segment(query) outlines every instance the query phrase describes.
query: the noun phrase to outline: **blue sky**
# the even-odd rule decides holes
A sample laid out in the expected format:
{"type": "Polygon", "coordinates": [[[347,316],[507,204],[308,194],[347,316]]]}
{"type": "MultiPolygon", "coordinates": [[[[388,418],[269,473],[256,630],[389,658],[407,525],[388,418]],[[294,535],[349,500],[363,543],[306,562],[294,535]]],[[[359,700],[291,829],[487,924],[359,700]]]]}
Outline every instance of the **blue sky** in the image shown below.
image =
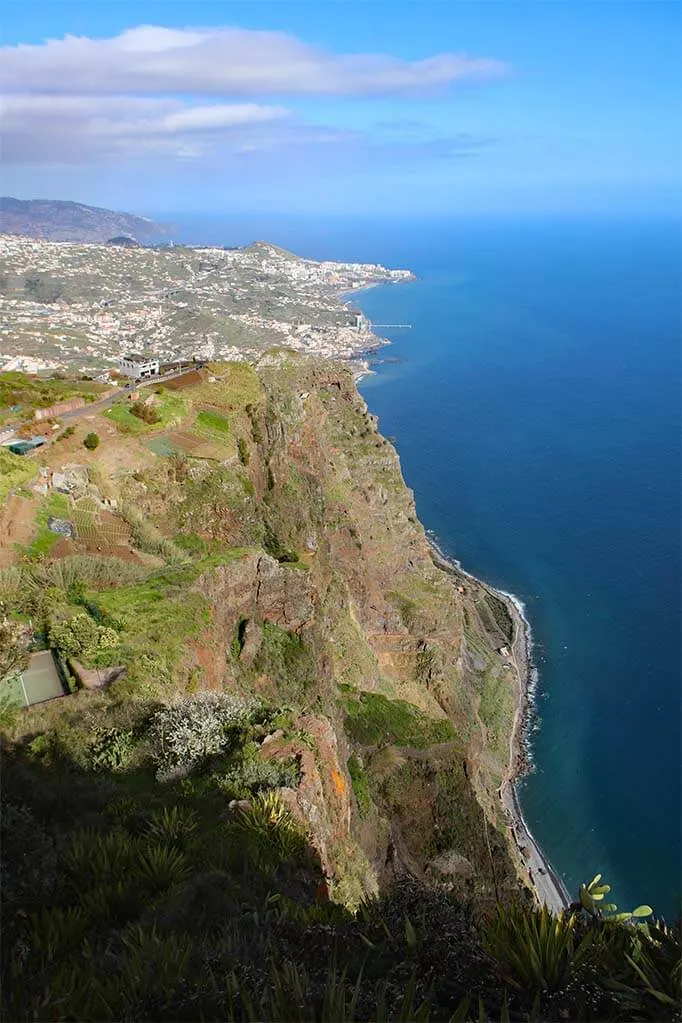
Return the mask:
{"type": "Polygon", "coordinates": [[[450,216],[465,214],[671,212],[679,203],[682,4],[665,0],[537,0],[384,2],[380,0],[303,0],[273,3],[133,2],[121,1],[6,3],[2,20],[2,71],[5,106],[2,155],[3,193],[23,197],[64,198],[155,214],[170,213],[450,216]]]}

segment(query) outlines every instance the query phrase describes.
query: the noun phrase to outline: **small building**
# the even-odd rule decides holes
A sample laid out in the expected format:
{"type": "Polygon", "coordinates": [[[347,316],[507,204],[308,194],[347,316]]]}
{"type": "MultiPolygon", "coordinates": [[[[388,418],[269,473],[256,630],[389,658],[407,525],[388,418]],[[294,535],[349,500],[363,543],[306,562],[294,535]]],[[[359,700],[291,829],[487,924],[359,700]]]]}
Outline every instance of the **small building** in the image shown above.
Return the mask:
{"type": "Polygon", "coordinates": [[[159,359],[155,357],[136,354],[128,354],[120,357],[119,361],[119,370],[121,374],[135,380],[145,379],[157,376],[159,373],[159,359]]]}
{"type": "Polygon", "coordinates": [[[14,454],[19,455],[25,455],[31,452],[37,448],[45,444],[47,438],[43,436],[37,436],[29,439],[19,440],[7,445],[8,449],[14,454]]]}

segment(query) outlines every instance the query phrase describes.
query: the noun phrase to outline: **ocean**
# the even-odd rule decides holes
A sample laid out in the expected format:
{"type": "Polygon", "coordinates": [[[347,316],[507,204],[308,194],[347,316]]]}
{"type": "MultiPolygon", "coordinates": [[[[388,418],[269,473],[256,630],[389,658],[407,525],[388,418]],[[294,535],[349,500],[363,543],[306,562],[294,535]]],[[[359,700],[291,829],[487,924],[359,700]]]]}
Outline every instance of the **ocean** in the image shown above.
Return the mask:
{"type": "Polygon", "coordinates": [[[411,329],[378,328],[393,344],[379,352],[373,374],[360,387],[384,434],[395,442],[422,521],[444,550],[468,571],[521,598],[533,630],[534,656],[539,675],[531,737],[533,768],[519,788],[527,823],[571,893],[599,871],[612,885],[612,898],[623,909],[645,902],[671,919],[679,909],[681,883],[680,528],[680,302],[682,247],[679,225],[643,220],[482,220],[478,221],[304,224],[292,221],[211,228],[228,245],[263,236],[309,257],[376,261],[412,269],[419,277],[414,283],[370,289],[355,299],[375,324],[410,323],[411,329]]]}

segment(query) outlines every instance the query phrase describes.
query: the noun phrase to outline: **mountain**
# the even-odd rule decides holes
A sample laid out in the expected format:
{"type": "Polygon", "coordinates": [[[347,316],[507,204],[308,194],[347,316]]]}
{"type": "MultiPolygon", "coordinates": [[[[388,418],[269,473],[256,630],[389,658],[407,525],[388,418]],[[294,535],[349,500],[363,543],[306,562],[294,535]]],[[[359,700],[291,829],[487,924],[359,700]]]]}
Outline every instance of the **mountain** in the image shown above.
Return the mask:
{"type": "Polygon", "coordinates": [[[104,242],[116,236],[131,236],[143,243],[158,241],[168,237],[173,228],[133,214],[104,209],[68,201],[39,199],[33,200],[21,200],[10,197],[0,197],[0,233],[21,235],[55,241],[104,242]]]}

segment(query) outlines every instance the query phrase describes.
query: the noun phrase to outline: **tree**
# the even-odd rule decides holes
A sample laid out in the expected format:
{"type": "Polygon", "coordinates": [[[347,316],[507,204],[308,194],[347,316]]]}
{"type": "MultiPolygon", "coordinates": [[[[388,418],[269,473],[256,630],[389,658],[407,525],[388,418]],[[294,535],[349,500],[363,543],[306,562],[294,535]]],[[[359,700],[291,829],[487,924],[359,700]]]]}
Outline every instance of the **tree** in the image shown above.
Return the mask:
{"type": "Polygon", "coordinates": [[[20,624],[12,622],[5,617],[0,619],[0,680],[24,670],[29,664],[29,655],[25,641],[25,630],[20,624]]]}
{"type": "Polygon", "coordinates": [[[24,286],[24,291],[29,299],[36,302],[51,303],[55,302],[60,298],[62,290],[60,282],[51,277],[49,274],[42,272],[34,272],[25,279],[24,286]]]}
{"type": "Polygon", "coordinates": [[[97,434],[93,432],[89,432],[85,437],[83,441],[84,446],[89,450],[95,450],[99,446],[100,440],[97,434]]]}

